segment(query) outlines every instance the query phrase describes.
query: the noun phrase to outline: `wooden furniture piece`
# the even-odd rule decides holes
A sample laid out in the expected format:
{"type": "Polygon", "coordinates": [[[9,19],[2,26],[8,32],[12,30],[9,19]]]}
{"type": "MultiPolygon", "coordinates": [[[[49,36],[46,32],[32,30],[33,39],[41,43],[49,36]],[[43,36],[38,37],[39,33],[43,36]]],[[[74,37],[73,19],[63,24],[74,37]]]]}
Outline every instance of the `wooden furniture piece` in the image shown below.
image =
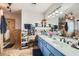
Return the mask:
{"type": "Polygon", "coordinates": [[[7,27],[10,31],[10,41],[13,45],[15,42],[15,36],[16,38],[15,33],[15,19],[6,18],[8,19],[6,19],[7,27]]]}
{"type": "Polygon", "coordinates": [[[31,36],[28,35],[24,38],[21,39],[25,41],[21,41],[21,48],[26,48],[33,47],[35,42],[35,35],[29,35],[31,36]]]}
{"type": "Polygon", "coordinates": [[[21,37],[21,29],[16,29],[15,34],[15,44],[16,48],[22,49],[21,48],[21,40],[22,42],[21,37]]]}
{"type": "Polygon", "coordinates": [[[27,39],[28,45],[28,47],[33,47],[35,44],[35,39],[36,35],[30,35],[32,36],[28,36],[28,41],[27,39]]]}

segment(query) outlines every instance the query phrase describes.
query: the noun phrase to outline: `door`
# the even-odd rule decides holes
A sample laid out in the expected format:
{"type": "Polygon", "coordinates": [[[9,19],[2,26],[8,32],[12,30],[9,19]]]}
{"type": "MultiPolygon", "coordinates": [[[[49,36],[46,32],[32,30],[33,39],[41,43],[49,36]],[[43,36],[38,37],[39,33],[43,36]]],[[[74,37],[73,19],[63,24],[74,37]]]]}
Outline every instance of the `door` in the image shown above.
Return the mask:
{"type": "Polygon", "coordinates": [[[11,19],[7,18],[6,20],[8,29],[10,30],[10,41],[12,44],[15,43],[15,19],[11,19]]]}

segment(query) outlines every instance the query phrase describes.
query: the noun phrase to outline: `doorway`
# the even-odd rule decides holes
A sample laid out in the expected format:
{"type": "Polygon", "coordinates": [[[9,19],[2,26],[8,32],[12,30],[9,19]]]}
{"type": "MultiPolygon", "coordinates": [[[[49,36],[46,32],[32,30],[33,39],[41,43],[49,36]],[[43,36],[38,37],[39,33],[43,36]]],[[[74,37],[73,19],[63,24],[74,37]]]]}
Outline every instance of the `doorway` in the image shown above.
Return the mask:
{"type": "Polygon", "coordinates": [[[15,36],[16,38],[15,33],[15,19],[7,18],[6,20],[7,26],[7,30],[5,36],[6,39],[3,40],[3,42],[6,48],[7,47],[12,47],[15,43],[15,36]],[[7,37],[9,38],[6,38],[7,37]]]}

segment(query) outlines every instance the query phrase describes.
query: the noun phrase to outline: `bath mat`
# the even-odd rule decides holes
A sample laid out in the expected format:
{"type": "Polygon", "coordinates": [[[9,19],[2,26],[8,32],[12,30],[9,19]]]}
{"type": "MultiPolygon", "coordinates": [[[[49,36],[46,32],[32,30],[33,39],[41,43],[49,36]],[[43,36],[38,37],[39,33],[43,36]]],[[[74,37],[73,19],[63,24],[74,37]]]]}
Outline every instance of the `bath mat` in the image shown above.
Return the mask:
{"type": "Polygon", "coordinates": [[[8,45],[4,47],[4,49],[7,48],[11,48],[15,45],[13,44],[8,44],[8,45]]]}

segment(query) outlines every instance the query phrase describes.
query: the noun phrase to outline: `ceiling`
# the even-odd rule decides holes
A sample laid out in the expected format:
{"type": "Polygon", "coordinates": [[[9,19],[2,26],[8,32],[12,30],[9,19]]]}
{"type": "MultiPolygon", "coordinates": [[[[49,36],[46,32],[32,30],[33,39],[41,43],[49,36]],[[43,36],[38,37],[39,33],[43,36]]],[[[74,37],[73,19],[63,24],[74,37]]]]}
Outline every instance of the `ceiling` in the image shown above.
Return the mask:
{"type": "Polygon", "coordinates": [[[42,13],[46,11],[52,4],[50,3],[39,3],[35,4],[29,3],[16,3],[12,5],[14,6],[13,7],[17,9],[21,9],[25,10],[29,12],[40,13],[42,13]]]}
{"type": "MultiPolygon", "coordinates": [[[[58,6],[62,4],[60,4],[56,3],[58,4],[54,3],[38,3],[34,4],[30,3],[12,3],[11,8],[12,12],[16,12],[15,13],[17,12],[15,11],[24,10],[28,12],[39,13],[44,13],[48,11],[49,9],[50,11],[53,10],[58,6]],[[51,7],[51,10],[50,9],[51,7]]],[[[66,9],[70,7],[70,5],[72,6],[74,4],[67,4],[63,4],[61,10],[64,11],[62,10],[66,9]]],[[[79,5],[79,4],[75,4],[73,8],[70,9],[72,9],[76,12],[79,10],[79,7],[76,5],[79,5]],[[77,11],[75,11],[75,10],[76,10],[77,11]]],[[[0,6],[3,5],[6,12],[8,11],[6,7],[7,4],[1,4],[0,2],[0,6]]]]}
{"type": "MultiPolygon", "coordinates": [[[[30,12],[39,13],[43,13],[53,4],[51,3],[38,3],[34,4],[30,3],[12,3],[11,8],[13,12],[19,10],[24,10],[30,12]]],[[[5,5],[6,11],[8,11],[6,7],[5,5]]],[[[3,5],[4,5],[4,4],[3,3],[3,5]]]]}

